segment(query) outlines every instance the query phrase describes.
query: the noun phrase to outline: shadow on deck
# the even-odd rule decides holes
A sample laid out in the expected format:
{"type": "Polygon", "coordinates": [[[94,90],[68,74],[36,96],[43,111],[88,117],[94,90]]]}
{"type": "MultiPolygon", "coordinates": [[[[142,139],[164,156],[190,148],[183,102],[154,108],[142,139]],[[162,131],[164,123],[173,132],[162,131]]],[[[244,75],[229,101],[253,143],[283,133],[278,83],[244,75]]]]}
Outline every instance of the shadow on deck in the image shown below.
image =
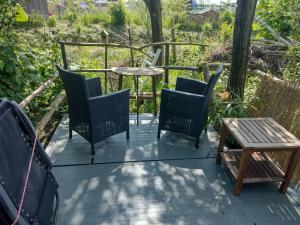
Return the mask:
{"type": "Polygon", "coordinates": [[[142,114],[139,127],[136,123],[135,116],[131,116],[130,141],[126,140],[125,133],[114,136],[97,145],[96,151],[95,164],[91,165],[90,146],[84,139],[75,134],[72,140],[68,140],[68,118],[64,117],[46,150],[50,156],[55,167],[53,171],[60,185],[61,202],[57,225],[98,225],[148,224],[203,225],[214,224],[231,225],[300,224],[300,207],[289,194],[283,195],[278,192],[276,184],[245,184],[240,197],[233,196],[233,188],[234,184],[226,169],[215,164],[217,134],[211,131],[206,134],[202,134],[199,150],[194,148],[194,140],[185,136],[169,132],[164,132],[159,142],[156,138],[157,126],[158,121],[149,114],[142,114]]]}

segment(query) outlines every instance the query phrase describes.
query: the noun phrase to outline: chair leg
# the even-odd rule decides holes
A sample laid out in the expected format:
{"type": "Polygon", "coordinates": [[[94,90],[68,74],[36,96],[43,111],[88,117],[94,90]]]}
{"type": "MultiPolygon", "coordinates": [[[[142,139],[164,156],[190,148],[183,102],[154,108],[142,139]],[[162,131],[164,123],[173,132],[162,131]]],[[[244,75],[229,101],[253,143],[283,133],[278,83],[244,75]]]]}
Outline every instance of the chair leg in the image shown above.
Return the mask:
{"type": "Polygon", "coordinates": [[[95,154],[95,148],[94,143],[91,143],[91,155],[94,156],[95,154]]]}
{"type": "Polygon", "coordinates": [[[69,126],[69,139],[72,139],[72,130],[69,126]]]}
{"type": "Polygon", "coordinates": [[[128,140],[130,138],[130,134],[128,129],[126,132],[126,139],[128,140]]]}
{"type": "Polygon", "coordinates": [[[207,133],[208,129],[208,127],[206,125],[204,129],[205,133],[207,133]]]}
{"type": "Polygon", "coordinates": [[[195,147],[197,150],[199,147],[199,138],[200,137],[196,138],[196,142],[195,147]]]}
{"type": "Polygon", "coordinates": [[[157,139],[160,139],[161,130],[158,128],[157,137],[157,139]]]}

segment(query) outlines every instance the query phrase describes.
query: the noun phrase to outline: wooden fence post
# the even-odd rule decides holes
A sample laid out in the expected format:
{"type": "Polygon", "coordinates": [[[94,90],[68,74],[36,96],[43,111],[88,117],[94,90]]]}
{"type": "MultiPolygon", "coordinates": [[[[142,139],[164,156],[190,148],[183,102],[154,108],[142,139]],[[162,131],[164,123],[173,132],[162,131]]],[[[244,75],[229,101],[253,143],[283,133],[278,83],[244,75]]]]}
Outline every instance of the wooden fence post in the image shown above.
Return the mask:
{"type": "Polygon", "coordinates": [[[168,84],[169,82],[169,45],[167,42],[165,45],[165,84],[168,84]]]}
{"type": "MultiPolygon", "coordinates": [[[[172,45],[172,48],[173,60],[175,64],[177,60],[176,45],[172,45]]],[[[176,42],[175,32],[175,28],[174,26],[171,30],[171,40],[172,42],[176,42]]]]}
{"type": "MultiPolygon", "coordinates": [[[[109,35],[107,31],[103,30],[101,34],[101,37],[104,43],[108,44],[109,42],[109,35]]],[[[108,69],[108,47],[109,46],[105,45],[105,69],[108,69]]],[[[107,84],[108,76],[107,72],[105,72],[105,93],[107,93],[107,84]]]]}
{"type": "Polygon", "coordinates": [[[65,45],[62,43],[60,43],[62,56],[64,68],[65,69],[67,70],[68,69],[68,65],[66,53],[65,45]]]}
{"type": "Polygon", "coordinates": [[[210,73],[208,63],[204,62],[206,63],[202,63],[202,69],[204,77],[204,81],[207,82],[209,81],[210,77],[210,73]]]}
{"type": "MultiPolygon", "coordinates": [[[[132,43],[131,30],[132,29],[128,28],[128,32],[129,42],[129,46],[132,46],[132,43]]],[[[131,59],[132,67],[136,66],[134,64],[134,60],[133,49],[132,48],[130,49],[131,59]]]]}
{"type": "MultiPolygon", "coordinates": [[[[135,67],[134,59],[133,50],[134,49],[130,48],[131,60],[132,67],[135,67]]],[[[132,45],[131,29],[129,27],[128,29],[129,45],[129,46],[133,46],[132,45]]],[[[133,77],[135,89],[137,86],[138,79],[135,79],[135,77],[133,77]]]]}

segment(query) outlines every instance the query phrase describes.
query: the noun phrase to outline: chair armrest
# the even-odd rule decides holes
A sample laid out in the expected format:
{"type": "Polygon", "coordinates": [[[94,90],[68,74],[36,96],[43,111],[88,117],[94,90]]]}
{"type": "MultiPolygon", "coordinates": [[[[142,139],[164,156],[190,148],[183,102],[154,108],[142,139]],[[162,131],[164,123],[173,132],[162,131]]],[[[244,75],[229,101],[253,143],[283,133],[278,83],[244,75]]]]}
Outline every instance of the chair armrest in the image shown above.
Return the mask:
{"type": "Polygon", "coordinates": [[[93,77],[95,78],[86,79],[87,87],[88,87],[89,97],[93,97],[97,96],[102,95],[101,84],[100,78],[98,77],[93,77]]]}
{"type": "Polygon", "coordinates": [[[176,91],[180,91],[185,92],[192,93],[200,95],[203,95],[205,89],[207,85],[207,83],[192,79],[190,79],[178,77],[176,83],[176,91]]]}
{"type": "Polygon", "coordinates": [[[201,117],[202,113],[204,110],[208,102],[206,97],[202,95],[200,95],[189,93],[177,91],[173,91],[168,89],[164,89],[162,90],[161,99],[161,112],[160,112],[162,115],[166,113],[166,114],[170,113],[175,116],[186,118],[196,118],[201,117]]]}
{"type": "Polygon", "coordinates": [[[95,122],[108,121],[112,119],[118,119],[122,117],[127,116],[129,117],[129,97],[130,91],[129,89],[125,89],[114,93],[101,96],[93,97],[89,98],[89,104],[91,115],[92,123],[95,122]]]}

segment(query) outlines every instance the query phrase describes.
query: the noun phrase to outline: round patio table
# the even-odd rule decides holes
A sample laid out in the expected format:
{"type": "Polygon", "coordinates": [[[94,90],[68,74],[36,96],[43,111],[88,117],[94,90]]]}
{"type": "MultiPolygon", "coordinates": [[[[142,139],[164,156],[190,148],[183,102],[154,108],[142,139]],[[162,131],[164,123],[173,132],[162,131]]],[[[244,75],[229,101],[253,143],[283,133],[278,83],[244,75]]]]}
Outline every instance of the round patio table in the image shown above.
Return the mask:
{"type": "Polygon", "coordinates": [[[152,67],[141,68],[137,67],[112,67],[111,69],[115,74],[119,75],[119,79],[118,88],[120,90],[122,89],[123,77],[124,76],[134,76],[135,88],[136,93],[135,93],[137,112],[137,125],[139,122],[139,100],[140,98],[145,99],[151,99],[153,100],[154,112],[154,116],[157,116],[157,104],[156,81],[156,77],[163,74],[164,70],[160,68],[152,67]],[[139,84],[138,80],[140,76],[152,77],[152,96],[139,96],[139,84]]]}

